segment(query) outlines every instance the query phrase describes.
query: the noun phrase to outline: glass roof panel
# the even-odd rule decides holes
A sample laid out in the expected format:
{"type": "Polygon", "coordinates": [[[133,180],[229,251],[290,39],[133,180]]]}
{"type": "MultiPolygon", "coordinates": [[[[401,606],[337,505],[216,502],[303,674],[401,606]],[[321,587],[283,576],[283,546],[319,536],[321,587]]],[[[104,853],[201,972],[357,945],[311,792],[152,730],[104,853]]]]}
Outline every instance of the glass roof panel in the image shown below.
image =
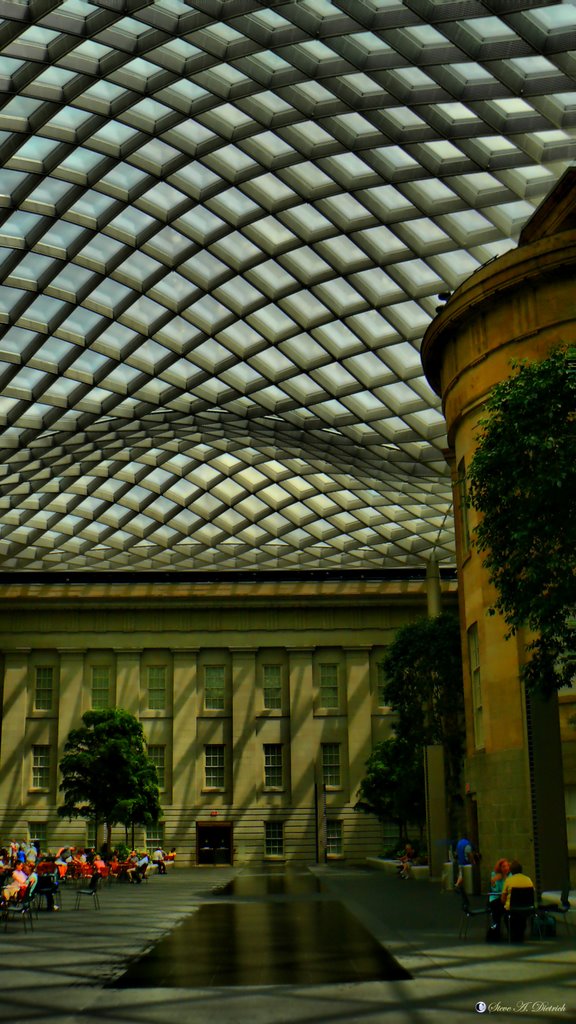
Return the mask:
{"type": "Polygon", "coordinates": [[[418,348],[440,293],[452,290],[477,267],[513,246],[531,213],[575,157],[576,62],[572,59],[575,4],[516,0],[513,5],[468,3],[457,21],[450,3],[389,0],[227,5],[221,1],[55,2],[2,5],[0,121],[0,401],[6,484],[0,512],[0,568],[57,570],[347,567],[418,566],[433,553],[446,565],[454,564],[449,472],[442,455],[446,442],[439,404],[423,377],[418,348]]]}

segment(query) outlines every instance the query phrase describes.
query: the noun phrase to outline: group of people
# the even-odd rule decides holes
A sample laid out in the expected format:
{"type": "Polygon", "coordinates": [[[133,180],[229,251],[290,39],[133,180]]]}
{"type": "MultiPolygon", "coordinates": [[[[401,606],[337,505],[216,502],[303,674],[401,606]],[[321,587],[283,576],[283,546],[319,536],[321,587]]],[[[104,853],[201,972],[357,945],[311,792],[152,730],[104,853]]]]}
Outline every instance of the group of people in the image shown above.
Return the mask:
{"type": "MultiPolygon", "coordinates": [[[[534,890],[534,885],[530,877],[524,873],[522,865],[518,860],[501,858],[496,863],[491,875],[488,902],[490,916],[487,941],[500,941],[502,920],[510,908],[512,893],[514,889],[521,888],[534,890]]],[[[510,930],[510,938],[514,941],[523,941],[526,924],[526,916],[519,914],[508,919],[508,926],[510,930]]]]}
{"type": "MultiPolygon", "coordinates": [[[[486,938],[488,942],[499,942],[502,936],[502,923],[504,919],[510,931],[510,938],[514,941],[523,941],[526,924],[526,915],[516,914],[512,917],[509,916],[512,891],[517,888],[534,889],[534,884],[530,877],[524,873],[522,865],[517,859],[498,858],[490,877],[490,891],[488,897],[489,923],[486,938]]],[[[468,838],[464,837],[456,845],[456,858],[458,870],[457,887],[464,884],[463,868],[469,864],[478,870],[480,862],[480,856],[468,838]]]]}
{"type": "Polygon", "coordinates": [[[133,850],[127,857],[120,858],[116,850],[106,857],[95,850],[70,847],[62,847],[55,853],[43,853],[32,842],[11,842],[0,849],[0,908],[10,902],[39,892],[46,898],[46,906],[49,911],[59,911],[58,894],[59,888],[64,879],[88,878],[97,872],[101,877],[112,877],[139,885],[154,866],[159,874],[166,874],[166,864],[176,860],[175,847],[168,854],[159,846],[151,853],[133,850]]]}

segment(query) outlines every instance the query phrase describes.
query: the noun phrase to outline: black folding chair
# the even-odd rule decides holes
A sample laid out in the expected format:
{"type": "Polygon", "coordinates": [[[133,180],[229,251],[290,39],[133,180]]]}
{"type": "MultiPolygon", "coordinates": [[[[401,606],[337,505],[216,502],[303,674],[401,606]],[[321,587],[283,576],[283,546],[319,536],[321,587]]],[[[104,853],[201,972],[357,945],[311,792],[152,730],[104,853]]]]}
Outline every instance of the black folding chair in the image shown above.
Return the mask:
{"type": "Polygon", "coordinates": [[[95,872],[91,877],[88,887],[82,888],[78,888],[76,891],[76,897],[75,910],[79,909],[82,898],[86,897],[90,899],[96,909],[100,909],[98,890],[100,882],[100,876],[98,872],[95,872]]]}
{"type": "Polygon", "coordinates": [[[538,909],[535,903],[535,896],[534,889],[530,887],[512,887],[510,891],[510,904],[504,915],[508,930],[508,942],[523,942],[526,928],[528,921],[534,921],[534,932],[539,932],[539,924],[538,909]]]}
{"type": "Polygon", "coordinates": [[[2,905],[2,918],[4,921],[4,929],[6,932],[9,919],[22,920],[25,932],[28,924],[33,931],[33,916],[32,911],[34,892],[36,885],[36,878],[33,883],[28,883],[27,887],[15,898],[7,901],[2,905]]]}
{"type": "Polygon", "coordinates": [[[480,907],[472,907],[468,895],[465,891],[463,885],[458,885],[455,890],[461,901],[461,913],[458,937],[465,939],[468,933],[468,927],[471,920],[475,918],[482,918],[487,922],[490,908],[485,904],[480,907]]]}

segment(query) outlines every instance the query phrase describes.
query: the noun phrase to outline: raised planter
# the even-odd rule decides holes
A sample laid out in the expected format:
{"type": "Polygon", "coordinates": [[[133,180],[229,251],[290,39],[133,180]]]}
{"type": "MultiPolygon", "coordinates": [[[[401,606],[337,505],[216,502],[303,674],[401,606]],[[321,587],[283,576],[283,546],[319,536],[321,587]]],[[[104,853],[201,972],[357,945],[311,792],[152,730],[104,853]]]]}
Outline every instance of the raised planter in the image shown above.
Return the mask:
{"type": "MultiPolygon", "coordinates": [[[[401,862],[397,860],[374,857],[368,857],[367,862],[370,866],[374,867],[387,873],[396,875],[401,862]]],[[[412,878],[416,880],[429,880],[429,865],[412,865],[410,872],[412,878]]]]}

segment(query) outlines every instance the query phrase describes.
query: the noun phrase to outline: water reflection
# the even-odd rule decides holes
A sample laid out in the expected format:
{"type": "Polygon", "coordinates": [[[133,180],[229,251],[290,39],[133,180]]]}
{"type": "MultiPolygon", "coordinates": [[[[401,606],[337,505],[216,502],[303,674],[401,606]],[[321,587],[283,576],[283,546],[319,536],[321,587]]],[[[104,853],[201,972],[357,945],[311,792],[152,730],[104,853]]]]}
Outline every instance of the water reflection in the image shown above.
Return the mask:
{"type": "MultiPolygon", "coordinates": [[[[333,900],[308,899],[304,897],[283,902],[260,900],[249,902],[212,902],[203,906],[188,920],[132,966],[112,987],[189,987],[316,984],[405,979],[411,977],[373,938],[343,905],[333,900]]],[[[276,885],[281,878],[269,878],[276,885]]]]}
{"type": "Polygon", "coordinates": [[[309,895],[321,892],[322,888],[320,881],[310,872],[305,873],[289,872],[284,873],[276,872],[240,875],[218,890],[219,896],[244,898],[248,897],[309,895]]]}

